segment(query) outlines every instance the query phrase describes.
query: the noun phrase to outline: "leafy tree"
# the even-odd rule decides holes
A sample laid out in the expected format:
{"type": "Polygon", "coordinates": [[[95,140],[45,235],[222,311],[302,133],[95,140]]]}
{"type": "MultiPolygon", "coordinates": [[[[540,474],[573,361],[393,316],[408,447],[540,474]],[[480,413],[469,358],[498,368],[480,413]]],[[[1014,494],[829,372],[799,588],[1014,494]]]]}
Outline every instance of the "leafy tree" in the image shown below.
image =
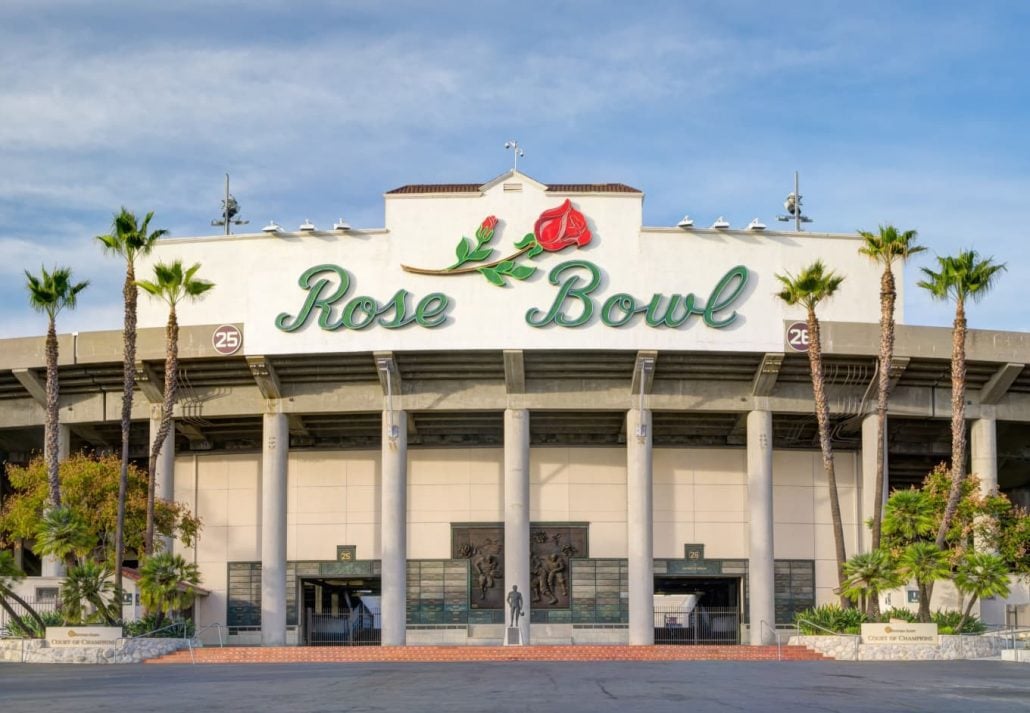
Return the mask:
{"type": "Polygon", "coordinates": [[[166,330],[166,355],[163,398],[160,425],[150,452],[148,478],[147,524],[145,542],[145,552],[149,555],[154,553],[154,516],[157,460],[172,423],[173,410],[176,398],[178,366],[178,324],[176,310],[177,305],[184,300],[196,301],[203,294],[214,287],[213,283],[194,277],[200,268],[199,262],[184,270],[181,260],[169,264],[159,263],[154,266],[154,281],[137,281],[138,286],[154,297],[163,300],[169,307],[169,315],[166,330]]]}
{"type": "MultiPolygon", "coordinates": [[[[112,569],[120,471],[120,461],[117,456],[109,455],[99,457],[77,454],[60,464],[60,476],[64,505],[85,521],[91,538],[91,548],[87,555],[90,559],[107,562],[112,569]]],[[[5,498],[0,515],[0,545],[35,537],[46,506],[48,495],[47,474],[43,459],[37,458],[24,467],[9,466],[8,475],[13,492],[5,498]]],[[[143,551],[146,516],[147,485],[145,475],[135,465],[130,465],[126,505],[126,523],[124,532],[127,551],[139,554],[143,551]]],[[[177,536],[188,546],[193,545],[201,524],[188,508],[179,503],[162,501],[155,508],[155,523],[158,532],[165,536],[177,536]]]]}
{"type": "Polygon", "coordinates": [[[11,621],[21,618],[11,605],[11,601],[17,603],[38,626],[41,633],[45,631],[46,625],[38,612],[13,591],[13,585],[25,577],[24,573],[16,566],[12,552],[0,550],[0,608],[4,609],[11,621]]]}
{"type": "MultiPolygon", "coordinates": [[[[829,414],[822,363],[820,335],[820,325],[816,312],[817,306],[831,297],[843,282],[844,278],[827,269],[820,259],[795,275],[775,275],[783,287],[777,296],[788,305],[802,305],[806,310],[809,343],[808,352],[823,466],[827,476],[838,577],[838,587],[842,586],[845,579],[844,566],[847,559],[845,549],[843,527],[831,444],[829,414]]],[[[850,605],[848,598],[841,593],[841,604],[844,608],[850,605]]]]}
{"type": "Polygon", "coordinates": [[[135,367],[136,357],[138,288],[136,284],[135,265],[137,257],[148,255],[159,238],[167,234],[166,230],[148,230],[154,212],[148,212],[140,224],[135,214],[122,207],[119,213],[114,216],[111,233],[97,236],[105,251],[126,260],[126,272],[123,288],[124,314],[123,338],[124,348],[123,373],[123,393],[121,415],[121,427],[122,445],[115,541],[114,590],[120,601],[122,590],[122,577],[121,564],[124,559],[125,546],[124,539],[125,505],[128,487],[129,447],[133,393],[135,386],[135,367]]]}
{"type": "Polygon", "coordinates": [[[59,413],[58,346],[56,328],[56,318],[62,308],[75,308],[78,293],[88,286],[88,281],[73,284],[70,268],[56,267],[50,272],[41,266],[41,274],[37,276],[25,271],[30,306],[35,310],[48,315],[48,328],[45,345],[46,369],[46,409],[44,450],[49,480],[49,496],[51,504],[57,508],[62,504],[58,473],[59,413]]]}
{"type": "MultiPolygon", "coordinates": [[[[917,233],[913,230],[902,232],[892,225],[879,226],[878,233],[858,231],[864,242],[859,251],[883,267],[880,284],[880,349],[878,361],[877,422],[877,440],[875,493],[872,523],[871,549],[875,551],[880,545],[883,508],[884,478],[884,449],[891,363],[893,359],[895,338],[895,306],[897,293],[893,267],[897,261],[903,262],[913,255],[926,249],[915,244],[917,233]]],[[[874,606],[879,604],[874,596],[874,606]]]]}
{"type": "Polygon", "coordinates": [[[955,256],[937,257],[939,271],[923,268],[924,279],[917,284],[929,291],[933,299],[950,300],[956,303],[952,337],[951,385],[952,431],[951,487],[948,501],[935,541],[939,548],[943,547],[961,497],[962,484],[965,474],[966,447],[965,408],[966,373],[965,350],[967,327],[965,304],[967,300],[978,301],[988,293],[1007,266],[993,263],[991,258],[981,259],[976,251],[966,250],[955,256]]]}
{"type": "Polygon", "coordinates": [[[65,561],[67,568],[75,567],[96,545],[96,540],[90,531],[85,519],[74,508],[63,506],[46,510],[39,524],[36,537],[35,550],[40,554],[54,557],[65,561]]]}
{"type": "Polygon", "coordinates": [[[872,619],[878,618],[879,613],[878,608],[873,606],[879,592],[897,586],[901,583],[896,564],[886,550],[879,549],[853,556],[845,565],[845,573],[847,577],[842,588],[843,594],[856,600],[860,609],[872,619]]]}
{"type": "Polygon", "coordinates": [[[85,561],[80,565],[70,568],[61,589],[61,608],[67,622],[72,625],[102,621],[112,627],[121,617],[116,614],[116,604],[122,600],[111,597],[114,589],[109,568],[105,565],[91,561],[85,561]]]}
{"type": "Polygon", "coordinates": [[[192,605],[196,593],[194,587],[185,585],[196,585],[200,583],[199,571],[196,564],[187,562],[181,555],[165,552],[160,552],[146,558],[139,569],[140,577],[138,584],[142,603],[149,610],[157,613],[156,627],[160,627],[165,615],[185,609],[192,605]]]}
{"type": "Polygon", "coordinates": [[[919,599],[919,622],[930,623],[930,600],[933,584],[939,579],[949,577],[950,569],[946,554],[932,542],[915,542],[904,549],[899,560],[899,572],[907,577],[915,580],[917,586],[919,599]]]}
{"type": "Polygon", "coordinates": [[[970,599],[956,628],[956,633],[962,630],[977,600],[995,596],[1007,596],[1009,592],[1009,570],[1003,558],[992,553],[967,552],[959,562],[954,578],[956,588],[965,595],[969,595],[970,599]]]}
{"type": "Polygon", "coordinates": [[[885,508],[886,512],[883,525],[884,533],[893,540],[900,540],[910,542],[929,536],[935,531],[937,521],[935,515],[933,502],[923,490],[909,489],[897,491],[891,495],[885,508]]]}

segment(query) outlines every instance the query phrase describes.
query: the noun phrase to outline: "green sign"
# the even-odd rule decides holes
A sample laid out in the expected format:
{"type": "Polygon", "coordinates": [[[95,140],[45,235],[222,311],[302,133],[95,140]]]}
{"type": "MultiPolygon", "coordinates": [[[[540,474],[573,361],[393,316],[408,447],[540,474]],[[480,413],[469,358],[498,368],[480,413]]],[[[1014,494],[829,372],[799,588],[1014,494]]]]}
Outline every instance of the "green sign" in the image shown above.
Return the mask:
{"type": "MultiPolygon", "coordinates": [[[[616,293],[603,300],[596,294],[601,284],[601,268],[587,260],[569,260],[559,264],[549,273],[548,281],[558,288],[554,299],[546,311],[534,306],[525,313],[525,321],[531,327],[542,328],[551,325],[573,328],[588,325],[597,315],[603,325],[616,328],[630,325],[641,318],[648,327],[682,327],[693,316],[698,316],[707,327],[718,329],[730,326],[737,318],[735,306],[745,292],[750,276],[749,269],[740,265],[727,270],[703,302],[695,293],[665,295],[657,292],[648,299],[639,299],[627,293],[616,293]]],[[[364,295],[348,297],[351,287],[351,276],[342,266],[330,264],[312,266],[299,277],[298,284],[307,294],[296,315],[284,312],[275,317],[275,327],[285,332],[294,332],[305,326],[314,318],[322,330],[333,331],[342,329],[361,330],[373,326],[395,329],[413,324],[430,329],[446,324],[452,299],[441,292],[430,293],[415,302],[411,292],[400,288],[385,303],[364,295]]]]}

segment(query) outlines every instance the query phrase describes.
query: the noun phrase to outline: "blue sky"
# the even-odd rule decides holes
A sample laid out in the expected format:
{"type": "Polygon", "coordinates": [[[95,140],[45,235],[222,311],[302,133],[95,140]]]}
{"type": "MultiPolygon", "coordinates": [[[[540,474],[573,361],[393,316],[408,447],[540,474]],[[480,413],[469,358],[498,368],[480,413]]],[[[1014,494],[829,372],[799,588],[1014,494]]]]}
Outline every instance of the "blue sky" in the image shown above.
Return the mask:
{"type": "MultiPolygon", "coordinates": [[[[757,216],[772,225],[797,169],[814,231],[849,232],[888,222],[918,231],[931,252],[908,269],[912,285],[917,266],[970,246],[1009,265],[994,293],[969,312],[972,327],[1030,331],[1030,267],[1025,257],[1030,229],[1030,48],[1030,4],[1023,2],[536,2],[338,2],[258,0],[157,3],[60,0],[3,0],[0,11],[0,337],[43,333],[46,323],[26,306],[23,269],[58,263],[93,281],[75,312],[60,315],[60,331],[119,328],[121,264],[101,253],[92,237],[107,230],[118,206],[156,213],[155,224],[179,236],[211,234],[226,170],[252,230],[273,219],[290,228],[308,218],[323,227],[342,215],[356,226],[382,226],[382,192],[409,182],[485,182],[511,167],[503,142],[516,136],[527,152],[519,167],[542,182],[625,182],[645,191],[645,224],[673,226],[686,211],[704,226],[723,214],[737,227],[757,216]]],[[[906,298],[907,323],[950,325],[951,307],[932,303],[913,287],[906,298]]]]}

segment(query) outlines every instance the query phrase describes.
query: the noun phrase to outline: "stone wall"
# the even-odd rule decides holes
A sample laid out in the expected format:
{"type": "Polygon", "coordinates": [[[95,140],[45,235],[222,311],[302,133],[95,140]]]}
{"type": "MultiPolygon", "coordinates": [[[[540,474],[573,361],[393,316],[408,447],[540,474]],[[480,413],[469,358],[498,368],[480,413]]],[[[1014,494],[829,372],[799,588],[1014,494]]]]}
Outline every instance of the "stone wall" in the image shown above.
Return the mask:
{"type": "Polygon", "coordinates": [[[186,644],[182,638],[137,638],[135,639],[120,639],[111,646],[67,647],[50,648],[43,639],[12,639],[0,641],[0,662],[84,664],[114,664],[137,663],[185,648],[186,644]]]}
{"type": "Polygon", "coordinates": [[[804,646],[837,660],[862,661],[917,661],[970,659],[999,656],[1000,644],[995,637],[940,635],[936,645],[860,644],[857,636],[794,636],[789,639],[788,646],[804,646]]]}

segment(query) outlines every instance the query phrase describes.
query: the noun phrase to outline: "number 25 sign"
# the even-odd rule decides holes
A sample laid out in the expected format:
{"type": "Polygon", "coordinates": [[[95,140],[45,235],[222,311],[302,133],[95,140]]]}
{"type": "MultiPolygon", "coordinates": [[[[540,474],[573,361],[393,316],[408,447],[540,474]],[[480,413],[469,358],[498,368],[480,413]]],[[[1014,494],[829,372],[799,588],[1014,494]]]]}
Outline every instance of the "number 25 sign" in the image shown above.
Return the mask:
{"type": "Polygon", "coordinates": [[[807,322],[799,321],[789,325],[786,330],[786,341],[788,345],[792,350],[800,352],[807,352],[809,345],[809,334],[807,322]]]}
{"type": "Polygon", "coordinates": [[[242,333],[235,325],[223,325],[216,328],[212,335],[212,345],[216,352],[222,355],[231,355],[237,352],[242,345],[242,333]]]}

